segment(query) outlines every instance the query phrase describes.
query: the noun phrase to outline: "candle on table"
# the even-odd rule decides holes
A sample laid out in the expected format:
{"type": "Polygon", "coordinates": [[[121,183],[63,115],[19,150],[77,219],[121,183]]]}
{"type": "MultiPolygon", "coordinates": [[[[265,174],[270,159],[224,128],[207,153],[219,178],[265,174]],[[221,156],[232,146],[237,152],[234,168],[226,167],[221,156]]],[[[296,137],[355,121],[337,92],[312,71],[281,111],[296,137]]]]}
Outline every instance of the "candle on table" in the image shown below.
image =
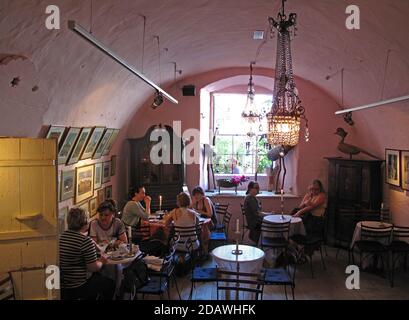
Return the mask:
{"type": "Polygon", "coordinates": [[[237,219],[236,222],[236,233],[239,233],[240,232],[239,227],[239,219],[237,219]]]}
{"type": "Polygon", "coordinates": [[[381,206],[382,211],[384,208],[384,203],[382,201],[381,206]]]}
{"type": "Polygon", "coordinates": [[[162,195],[159,195],[159,211],[161,211],[162,205],[162,195]]]}
{"type": "Polygon", "coordinates": [[[128,225],[127,230],[129,242],[131,242],[132,233],[132,229],[130,225],[129,227],[128,225]]]}
{"type": "Polygon", "coordinates": [[[281,201],[283,201],[283,197],[284,191],[285,190],[281,189],[281,201]]]}

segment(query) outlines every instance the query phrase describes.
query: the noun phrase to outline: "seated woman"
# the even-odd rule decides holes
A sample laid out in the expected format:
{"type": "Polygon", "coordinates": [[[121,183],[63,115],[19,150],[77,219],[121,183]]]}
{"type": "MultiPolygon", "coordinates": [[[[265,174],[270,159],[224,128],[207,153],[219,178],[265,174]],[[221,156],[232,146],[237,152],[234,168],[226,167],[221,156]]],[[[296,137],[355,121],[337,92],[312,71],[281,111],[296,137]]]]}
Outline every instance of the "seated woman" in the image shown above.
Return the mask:
{"type": "Polygon", "coordinates": [[[61,236],[59,240],[59,263],[61,275],[61,297],[63,300],[84,299],[96,299],[98,294],[101,299],[108,300],[113,298],[115,287],[115,282],[102,276],[98,272],[107,261],[103,254],[99,260],[97,257],[96,250],[92,239],[83,234],[88,230],[89,226],[88,215],[83,209],[77,208],[72,208],[69,212],[67,218],[68,229],[61,236]],[[91,277],[87,276],[89,272],[93,273],[91,277]]]}
{"type": "MultiPolygon", "coordinates": [[[[193,210],[188,208],[191,204],[191,199],[188,193],[182,192],[177,197],[177,204],[178,208],[172,210],[172,211],[165,215],[163,220],[165,225],[170,224],[172,220],[174,227],[198,227],[199,220],[197,213],[193,210]]],[[[181,238],[176,248],[179,251],[187,252],[186,244],[186,240],[181,234],[181,238]]],[[[199,238],[195,237],[190,239],[192,242],[193,250],[197,250],[200,246],[199,238]]]]}
{"type": "Polygon", "coordinates": [[[323,226],[321,217],[322,218],[325,212],[326,208],[326,196],[321,180],[314,180],[309,188],[308,192],[304,197],[299,207],[293,210],[293,216],[297,217],[301,217],[303,220],[307,235],[315,235],[313,234],[321,235],[322,230],[323,226]]]}
{"type": "Polygon", "coordinates": [[[141,220],[148,220],[150,213],[151,199],[148,195],[147,197],[145,189],[142,185],[131,189],[129,200],[126,204],[123,210],[122,217],[122,221],[125,225],[135,227],[139,226],[141,220]],[[141,201],[144,201],[146,208],[142,207],[141,201]]]}
{"type": "Polygon", "coordinates": [[[213,225],[216,226],[217,222],[217,217],[214,208],[214,206],[210,198],[206,197],[203,189],[199,186],[198,186],[193,189],[192,194],[193,200],[191,206],[195,211],[199,213],[202,217],[207,218],[211,218],[213,225]]]}
{"type": "Polygon", "coordinates": [[[247,224],[250,230],[249,234],[249,238],[257,244],[258,244],[259,239],[261,232],[261,226],[264,216],[261,211],[260,205],[256,197],[259,192],[260,187],[258,183],[250,180],[246,194],[247,195],[244,201],[244,210],[246,218],[247,224]]]}
{"type": "Polygon", "coordinates": [[[100,243],[107,243],[114,239],[115,239],[114,247],[118,247],[122,243],[127,243],[126,229],[124,225],[121,220],[115,217],[117,211],[115,206],[113,200],[107,200],[102,202],[97,209],[98,218],[94,220],[90,223],[90,231],[89,235],[95,242],[100,243]]]}

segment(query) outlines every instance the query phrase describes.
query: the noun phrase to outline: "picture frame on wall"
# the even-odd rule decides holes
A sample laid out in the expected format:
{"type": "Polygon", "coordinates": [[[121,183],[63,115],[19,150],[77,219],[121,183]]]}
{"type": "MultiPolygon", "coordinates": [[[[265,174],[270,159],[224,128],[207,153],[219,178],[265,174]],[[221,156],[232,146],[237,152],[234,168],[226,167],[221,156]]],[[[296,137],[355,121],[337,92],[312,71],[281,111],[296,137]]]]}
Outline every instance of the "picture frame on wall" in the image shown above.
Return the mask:
{"type": "Polygon", "coordinates": [[[105,161],[107,162],[103,162],[103,175],[102,182],[105,183],[109,182],[110,181],[111,173],[111,161],[105,161]]]}
{"type": "Polygon", "coordinates": [[[92,132],[93,128],[82,128],[74,148],[66,164],[71,165],[76,163],[80,160],[80,156],[81,156],[92,132]]]}
{"type": "Polygon", "coordinates": [[[67,230],[67,216],[69,211],[69,207],[67,206],[64,207],[59,209],[58,216],[58,230],[59,234],[60,234],[66,230],[67,230]]]}
{"type": "Polygon", "coordinates": [[[98,205],[102,203],[105,199],[105,190],[106,189],[102,188],[98,190],[97,193],[97,199],[98,205]]]}
{"type": "Polygon", "coordinates": [[[105,189],[105,199],[112,199],[112,185],[108,185],[110,186],[106,186],[105,189]]]}
{"type": "Polygon", "coordinates": [[[106,127],[95,127],[87,144],[79,160],[83,160],[91,158],[95,152],[104,134],[105,128],[106,127]]]}
{"type": "Polygon", "coordinates": [[[61,177],[60,182],[61,180],[60,189],[60,201],[64,201],[70,199],[74,197],[75,187],[75,170],[71,170],[67,171],[61,171],[61,177]]]}
{"type": "Polygon", "coordinates": [[[403,190],[409,191],[409,151],[405,150],[403,150],[400,155],[401,179],[401,185],[403,190]]]}
{"type": "Polygon", "coordinates": [[[58,164],[65,164],[72,151],[74,147],[81,130],[81,128],[74,127],[70,127],[68,131],[63,142],[60,150],[58,154],[58,164]]]}
{"type": "Polygon", "coordinates": [[[105,130],[103,137],[96,150],[92,158],[94,159],[98,159],[101,158],[102,155],[105,150],[106,146],[114,131],[114,129],[109,128],[105,130]]]}
{"type": "Polygon", "coordinates": [[[46,139],[57,139],[57,144],[58,150],[59,152],[59,147],[61,144],[62,139],[66,130],[66,127],[60,126],[53,126],[51,125],[48,130],[46,135],[46,139]]]}
{"type": "Polygon", "coordinates": [[[391,149],[385,149],[385,158],[386,164],[385,171],[386,183],[395,186],[400,187],[401,183],[400,176],[401,176],[400,171],[400,154],[399,150],[391,149]]]}
{"type": "Polygon", "coordinates": [[[116,139],[118,135],[120,130],[118,129],[112,129],[114,130],[108,142],[102,155],[107,155],[109,154],[116,139]]]}
{"type": "Polygon", "coordinates": [[[89,202],[89,207],[90,217],[92,217],[96,215],[97,213],[98,201],[97,197],[90,199],[89,202]]]}
{"type": "Polygon", "coordinates": [[[95,164],[94,177],[94,190],[96,189],[100,189],[102,186],[102,179],[103,167],[103,163],[97,163],[95,164]]]}
{"type": "Polygon", "coordinates": [[[75,204],[80,203],[92,197],[94,192],[94,164],[85,166],[76,168],[76,178],[75,199],[75,204]]]}
{"type": "Polygon", "coordinates": [[[82,209],[90,215],[88,216],[92,216],[90,214],[89,206],[89,202],[87,201],[78,205],[77,206],[77,207],[82,209]]]}
{"type": "Polygon", "coordinates": [[[116,163],[117,157],[116,155],[112,155],[111,158],[111,164],[110,175],[113,176],[116,174],[116,163]]]}

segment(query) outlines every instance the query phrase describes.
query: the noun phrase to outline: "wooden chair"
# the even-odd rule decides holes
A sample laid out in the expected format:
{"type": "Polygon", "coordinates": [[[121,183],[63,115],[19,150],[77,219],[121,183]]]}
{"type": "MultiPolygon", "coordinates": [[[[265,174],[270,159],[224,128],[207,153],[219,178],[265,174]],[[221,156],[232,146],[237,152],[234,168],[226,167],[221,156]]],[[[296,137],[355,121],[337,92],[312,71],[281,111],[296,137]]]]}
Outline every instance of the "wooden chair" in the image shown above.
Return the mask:
{"type": "Polygon", "coordinates": [[[141,222],[139,226],[137,227],[132,228],[132,242],[136,244],[138,244],[142,242],[150,239],[150,228],[149,224],[145,224],[141,222]]]}
{"type": "Polygon", "coordinates": [[[5,300],[15,300],[15,296],[14,285],[11,273],[7,273],[3,274],[0,274],[0,301],[5,300]]]}
{"type": "Polygon", "coordinates": [[[217,300],[219,300],[219,291],[230,291],[235,292],[238,298],[240,292],[250,293],[253,294],[254,300],[263,300],[264,284],[264,278],[262,274],[260,277],[260,273],[247,273],[241,272],[229,271],[218,269],[217,272],[217,300]]]}

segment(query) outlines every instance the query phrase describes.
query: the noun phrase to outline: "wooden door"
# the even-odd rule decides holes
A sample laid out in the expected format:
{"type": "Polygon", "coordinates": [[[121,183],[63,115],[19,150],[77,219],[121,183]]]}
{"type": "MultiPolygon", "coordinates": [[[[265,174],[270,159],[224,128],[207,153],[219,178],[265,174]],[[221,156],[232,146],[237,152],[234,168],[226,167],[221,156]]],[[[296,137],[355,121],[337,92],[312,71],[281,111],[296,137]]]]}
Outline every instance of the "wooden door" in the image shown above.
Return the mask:
{"type": "MultiPolygon", "coordinates": [[[[45,287],[45,268],[49,265],[57,265],[57,194],[56,140],[50,139],[0,138],[0,268],[0,272],[12,272],[16,295],[16,299],[46,299],[49,294],[45,287]]],[[[54,296],[57,296],[57,292],[53,292],[54,296]]]]}

